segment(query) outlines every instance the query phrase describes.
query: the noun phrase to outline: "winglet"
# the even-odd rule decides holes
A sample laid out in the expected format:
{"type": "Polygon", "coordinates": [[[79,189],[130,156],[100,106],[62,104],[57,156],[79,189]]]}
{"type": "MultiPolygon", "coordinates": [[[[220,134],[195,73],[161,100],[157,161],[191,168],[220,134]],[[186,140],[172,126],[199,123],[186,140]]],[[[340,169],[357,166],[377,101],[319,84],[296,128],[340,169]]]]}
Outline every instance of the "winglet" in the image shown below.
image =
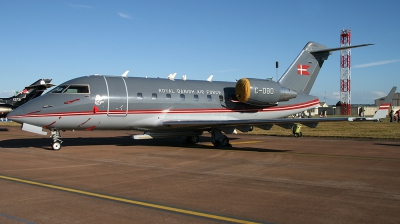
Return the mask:
{"type": "Polygon", "coordinates": [[[210,75],[207,79],[208,82],[212,82],[213,75],[210,75]]]}
{"type": "Polygon", "coordinates": [[[388,108],[389,109],[393,98],[396,90],[397,88],[398,87],[394,86],[389,93],[385,98],[381,105],[380,105],[378,110],[373,117],[373,119],[378,119],[385,118],[388,112],[388,108]]]}

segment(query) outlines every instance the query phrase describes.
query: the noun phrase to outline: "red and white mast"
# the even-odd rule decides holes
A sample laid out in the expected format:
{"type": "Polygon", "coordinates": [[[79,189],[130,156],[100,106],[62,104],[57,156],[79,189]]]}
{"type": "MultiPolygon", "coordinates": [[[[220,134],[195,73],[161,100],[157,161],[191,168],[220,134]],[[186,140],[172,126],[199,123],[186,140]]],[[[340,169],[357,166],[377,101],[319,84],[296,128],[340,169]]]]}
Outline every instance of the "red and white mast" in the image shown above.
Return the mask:
{"type": "MultiPolygon", "coordinates": [[[[351,113],[351,96],[350,87],[351,73],[350,64],[351,52],[350,48],[345,50],[341,50],[340,63],[340,68],[341,66],[340,73],[340,89],[341,115],[350,115],[351,113]]],[[[341,32],[340,37],[341,47],[347,46],[351,46],[350,38],[351,36],[351,31],[349,28],[348,30],[342,29],[341,32]]]]}

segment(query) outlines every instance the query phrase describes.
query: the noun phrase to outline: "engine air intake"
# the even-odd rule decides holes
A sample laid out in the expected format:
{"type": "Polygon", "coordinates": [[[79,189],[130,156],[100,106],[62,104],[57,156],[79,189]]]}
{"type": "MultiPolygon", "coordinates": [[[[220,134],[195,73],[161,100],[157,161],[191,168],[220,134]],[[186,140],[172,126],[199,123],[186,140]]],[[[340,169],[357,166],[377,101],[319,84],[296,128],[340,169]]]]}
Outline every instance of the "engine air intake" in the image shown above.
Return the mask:
{"type": "Polygon", "coordinates": [[[258,79],[243,78],[238,80],[235,87],[235,96],[240,102],[252,105],[260,105],[258,106],[275,104],[278,102],[283,101],[287,101],[293,98],[297,98],[297,92],[281,86],[279,83],[273,81],[258,79]]]}

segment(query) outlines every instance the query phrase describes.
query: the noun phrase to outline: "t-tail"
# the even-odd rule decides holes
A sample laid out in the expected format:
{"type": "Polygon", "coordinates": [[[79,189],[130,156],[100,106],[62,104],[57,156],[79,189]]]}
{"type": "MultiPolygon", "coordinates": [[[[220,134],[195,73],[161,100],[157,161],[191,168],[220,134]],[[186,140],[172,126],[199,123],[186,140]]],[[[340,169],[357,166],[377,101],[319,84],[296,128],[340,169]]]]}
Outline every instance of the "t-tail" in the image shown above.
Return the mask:
{"type": "Polygon", "coordinates": [[[39,80],[26,87],[22,90],[17,93],[13,96],[9,98],[1,98],[0,101],[0,105],[3,110],[5,111],[1,110],[3,111],[1,112],[6,112],[6,108],[13,109],[25,103],[30,100],[35,98],[39,96],[48,88],[55,85],[50,83],[52,79],[39,79],[39,80]]]}
{"type": "Polygon", "coordinates": [[[280,79],[279,83],[283,86],[299,93],[309,94],[313,85],[324,62],[331,55],[333,51],[343,50],[351,48],[361,47],[370,45],[372,44],[364,44],[360,45],[348,46],[336,48],[327,48],[326,46],[313,42],[308,42],[300,53],[287,70],[280,79]]]}
{"type": "Polygon", "coordinates": [[[375,114],[372,118],[370,117],[350,117],[349,116],[348,121],[380,121],[380,119],[385,118],[388,113],[389,109],[390,109],[392,100],[394,96],[395,92],[397,88],[398,87],[394,86],[389,93],[385,98],[381,105],[379,107],[375,114]]]}
{"type": "Polygon", "coordinates": [[[379,109],[378,109],[373,117],[375,119],[387,118],[386,117],[386,116],[391,108],[390,108],[395,92],[397,88],[398,87],[393,87],[382,103],[379,107],[379,109]]]}

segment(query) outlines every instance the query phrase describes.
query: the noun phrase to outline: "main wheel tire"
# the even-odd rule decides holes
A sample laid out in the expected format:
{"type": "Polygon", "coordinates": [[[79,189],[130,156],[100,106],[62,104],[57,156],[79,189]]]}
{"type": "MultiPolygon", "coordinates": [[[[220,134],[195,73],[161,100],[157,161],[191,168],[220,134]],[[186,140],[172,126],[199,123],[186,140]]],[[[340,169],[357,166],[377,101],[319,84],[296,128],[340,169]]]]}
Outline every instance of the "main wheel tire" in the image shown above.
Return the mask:
{"type": "Polygon", "coordinates": [[[229,138],[225,136],[224,137],[221,141],[221,146],[224,147],[229,147],[230,143],[229,145],[229,138]]]}
{"type": "Polygon", "coordinates": [[[220,147],[221,143],[219,142],[221,141],[215,140],[214,144],[213,142],[214,147],[220,147]]]}
{"type": "Polygon", "coordinates": [[[52,149],[56,151],[57,151],[61,149],[61,143],[59,142],[54,142],[52,145],[52,149]]]}
{"type": "Polygon", "coordinates": [[[199,142],[199,136],[189,136],[187,137],[186,138],[186,142],[190,144],[195,144],[199,142]]]}

